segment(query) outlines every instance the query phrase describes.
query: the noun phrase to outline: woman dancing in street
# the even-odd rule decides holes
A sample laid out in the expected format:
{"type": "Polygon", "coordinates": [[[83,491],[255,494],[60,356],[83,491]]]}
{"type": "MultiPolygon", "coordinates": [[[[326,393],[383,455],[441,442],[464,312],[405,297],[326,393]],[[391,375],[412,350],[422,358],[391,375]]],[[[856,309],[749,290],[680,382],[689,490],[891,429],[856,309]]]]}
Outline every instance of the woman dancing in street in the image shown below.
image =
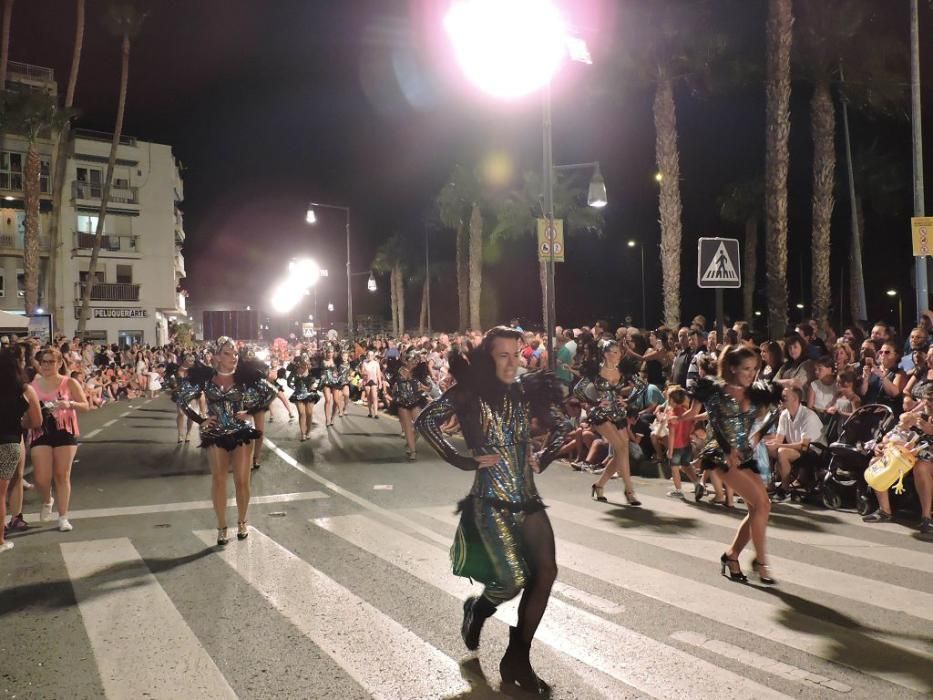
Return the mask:
{"type": "Polygon", "coordinates": [[[497,606],[522,592],[517,626],[510,628],[510,642],[499,666],[504,689],[518,689],[545,696],[550,688],[532,669],[529,657],[530,645],[546,607],[557,571],[554,534],[534,482],[534,474],[543,470],[557,453],[564,439],[560,408],[562,398],[559,381],[547,372],[527,373],[517,382],[521,333],[502,325],[487,332],[481,344],[467,355],[451,355],[450,368],[458,383],[430,405],[419,416],[415,427],[446,461],[463,470],[476,472],[470,495],[460,503],[461,521],[451,553],[454,573],[485,583],[484,594],[466,599],[461,634],[467,649],[477,650],[484,621],[495,613],[497,606]],[[456,414],[472,456],[458,454],[441,428],[456,414]],[[552,431],[543,452],[533,453],[531,443],[532,419],[543,429],[552,431]]]}
{"type": "Polygon", "coordinates": [[[194,355],[184,352],[179,359],[179,363],[177,367],[167,372],[166,388],[170,391],[171,399],[176,405],[177,444],[189,442],[193,421],[178,403],[178,386],[186,380],[188,372],[194,364],[194,355]]]}
{"type": "Polygon", "coordinates": [[[403,355],[401,363],[393,379],[390,392],[396,406],[407,444],[407,456],[409,461],[417,460],[416,447],[416,435],[414,425],[421,411],[428,402],[427,394],[430,390],[428,383],[428,367],[421,353],[411,348],[403,355]]]}
{"type": "Polygon", "coordinates": [[[342,391],[340,382],[341,368],[335,360],[335,352],[328,346],[324,353],[322,364],[321,384],[324,398],[325,427],[332,427],[336,409],[339,413],[340,405],[337,397],[342,391]]]}
{"type": "Polygon", "coordinates": [[[367,405],[369,418],[378,419],[379,391],[382,386],[384,379],[382,369],[379,360],[375,358],[375,350],[369,350],[364,361],[360,365],[360,370],[362,377],[362,383],[363,395],[367,405]]]}
{"type": "Polygon", "coordinates": [[[623,355],[618,343],[612,339],[599,342],[599,363],[590,363],[582,369],[582,378],[574,388],[574,395],[587,405],[588,422],[609,445],[612,452],[611,460],[598,481],[591,486],[591,495],[594,500],[605,502],[604,487],[617,471],[623,479],[626,500],[630,506],[641,506],[636,496],[631,478],[627,412],[627,401],[633,399],[638,385],[627,381],[621,365],[623,355]]]}
{"type": "Polygon", "coordinates": [[[71,470],[77,449],[79,430],[77,411],[88,411],[89,406],[83,391],[77,381],[59,373],[58,369],[62,363],[61,353],[57,350],[50,348],[38,352],[39,373],[31,383],[43,407],[43,420],[41,425],[30,432],[30,452],[34,466],[35,484],[42,498],[40,521],[51,520],[54,501],[51,494],[53,478],[58,499],[58,529],[63,532],[71,531],[73,527],[68,519],[71,491],[71,470]]]}
{"type": "Polygon", "coordinates": [[[232,466],[238,517],[237,539],[242,540],[248,537],[247,514],[250,497],[250,467],[251,443],[262,434],[247,420],[250,410],[274,399],[274,389],[251,369],[238,367],[239,358],[234,341],[225,336],[218,339],[215,356],[216,369],[203,365],[196,365],[190,369],[178,389],[178,404],[196,422],[200,424],[201,446],[209,449],[212,473],[212,500],[217,520],[217,545],[222,546],[229,542],[226,521],[227,495],[227,475],[232,466]],[[193,409],[190,404],[202,397],[206,400],[207,416],[193,409]]]}
{"type": "Polygon", "coordinates": [[[310,438],[311,428],[314,424],[313,415],[314,406],[320,399],[320,395],[317,391],[318,378],[310,373],[308,360],[302,355],[295,364],[295,370],[288,376],[288,385],[292,390],[290,401],[296,405],[299,419],[299,427],[301,436],[300,441],[305,441],[310,438]]]}
{"type": "Polygon", "coordinates": [[[720,359],[718,377],[701,377],[692,392],[695,402],[681,420],[696,419],[705,407],[714,439],[703,451],[700,462],[704,470],[716,469],[725,484],[744,499],[749,512],[741,523],[729,548],[721,556],[721,573],[735,581],[746,582],[747,578],[742,572],[738,557],[751,538],[757,556],[752,564],[763,584],[774,584],[766,553],[766,532],[770,510],[770,502],[765,486],[758,474],[756,447],[760,438],[769,428],[777,414],[775,410],[754,435],[752,427],[762,410],[775,405],[779,400],[781,387],[754,381],[758,370],[759,354],[749,348],[737,347],[725,351],[720,359]]]}
{"type": "Polygon", "coordinates": [[[338,389],[334,391],[336,405],[338,413],[338,417],[345,418],[347,407],[351,401],[350,389],[351,377],[354,371],[351,361],[350,353],[347,349],[343,349],[340,353],[340,360],[338,364],[339,373],[337,380],[338,389]]]}

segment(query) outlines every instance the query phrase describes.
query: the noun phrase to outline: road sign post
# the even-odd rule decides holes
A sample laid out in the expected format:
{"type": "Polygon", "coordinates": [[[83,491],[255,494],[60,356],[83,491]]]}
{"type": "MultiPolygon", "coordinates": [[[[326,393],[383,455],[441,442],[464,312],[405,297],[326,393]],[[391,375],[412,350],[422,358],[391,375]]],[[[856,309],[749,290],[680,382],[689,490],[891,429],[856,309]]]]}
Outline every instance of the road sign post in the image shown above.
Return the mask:
{"type": "Polygon", "coordinates": [[[724,337],[724,307],[723,288],[741,288],[741,274],[739,250],[739,243],[737,239],[715,238],[700,238],[698,242],[698,267],[697,282],[699,288],[711,288],[715,290],[716,312],[716,321],[721,343],[724,337]]]}

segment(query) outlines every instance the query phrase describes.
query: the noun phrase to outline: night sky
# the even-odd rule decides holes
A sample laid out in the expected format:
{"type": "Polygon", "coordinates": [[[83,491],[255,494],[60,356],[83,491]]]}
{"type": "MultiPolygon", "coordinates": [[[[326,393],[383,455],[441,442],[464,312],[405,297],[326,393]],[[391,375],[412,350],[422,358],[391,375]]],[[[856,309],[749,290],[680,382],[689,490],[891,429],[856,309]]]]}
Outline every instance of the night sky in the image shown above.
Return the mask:
{"type": "MultiPolygon", "coordinates": [[[[264,304],[291,256],[311,255],[332,272],[319,289],[321,308],[334,301],[334,320],[345,318],[343,214],[323,214],[316,228],[303,221],[310,200],[349,205],[353,211],[353,270],[366,271],[380,242],[396,231],[418,243],[428,228],[436,257],[452,259],[453,234],[426,224],[434,198],[456,161],[472,165],[491,153],[506,153],[516,170],[541,168],[540,101],[536,96],[513,104],[497,104],[464,82],[446,47],[439,23],[447,2],[388,0],[153,0],[142,32],[133,43],[125,134],[171,145],[184,166],[187,281],[192,304],[225,308],[264,304]]],[[[639,258],[625,243],[630,237],[646,242],[648,326],[660,322],[660,274],[651,91],[605,69],[632,0],[576,0],[563,3],[568,20],[588,42],[598,66],[567,65],[554,83],[554,162],[600,161],[610,195],[605,236],[579,236],[568,240],[568,263],[558,266],[558,318],[565,323],[587,323],[600,316],[616,321],[629,313],[639,320],[641,297],[639,258]]],[[[684,210],[683,316],[712,312],[712,294],[695,290],[695,239],[704,235],[741,235],[720,221],[716,199],[727,185],[764,171],[764,89],[758,84],[716,95],[677,94],[684,210]]],[[[871,119],[852,114],[856,150],[872,145],[894,157],[902,183],[883,210],[868,203],[865,259],[870,313],[894,319],[882,290],[894,285],[909,294],[910,133],[908,120],[871,119]]],[[[14,11],[10,59],[53,67],[63,90],[71,57],[74,9],[71,0],[19,0],[14,11]]],[[[119,41],[109,36],[99,19],[107,3],[88,0],[88,21],[76,100],[80,127],[112,131],[119,79],[119,41]]],[[[790,303],[809,302],[810,144],[807,83],[795,79],[792,115],[790,303]]],[[[531,240],[506,245],[484,273],[484,322],[502,322],[515,315],[539,322],[537,267],[531,240]]],[[[765,0],[721,2],[722,28],[764,52],[765,0]]],[[[933,12],[922,2],[925,132],[933,140],[933,12]]],[[[848,251],[848,200],[840,188],[833,225],[834,306],[838,297],[839,267],[848,251]]],[[[432,285],[434,326],[456,326],[455,281],[432,285]]],[[[389,313],[386,281],[377,294],[367,294],[365,275],[354,280],[355,313],[389,313]]],[[[909,40],[906,1],[887,0],[889,25],[903,30],[905,50],[909,40]]],[[[416,325],[420,289],[413,285],[408,298],[408,326],[416,325]]],[[[739,310],[740,294],[726,292],[727,309],[739,310]]],[[[933,155],[927,147],[926,177],[933,189],[933,155]]],[[[759,265],[759,289],[763,288],[763,260],[759,265]]]]}

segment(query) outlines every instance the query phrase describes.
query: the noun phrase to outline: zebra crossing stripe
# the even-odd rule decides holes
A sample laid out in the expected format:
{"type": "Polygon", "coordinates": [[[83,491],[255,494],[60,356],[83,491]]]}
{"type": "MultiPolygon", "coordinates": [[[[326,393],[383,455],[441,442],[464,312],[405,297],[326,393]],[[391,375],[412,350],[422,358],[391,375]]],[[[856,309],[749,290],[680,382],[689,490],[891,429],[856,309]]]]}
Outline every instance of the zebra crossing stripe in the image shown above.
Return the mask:
{"type": "Polygon", "coordinates": [[[61,551],[107,697],[116,698],[166,697],[171,698],[237,698],[233,690],[131,543],[127,537],[60,544],[61,551]]]}
{"type": "MultiPolygon", "coordinates": [[[[861,603],[869,601],[871,605],[927,620],[933,622],[933,594],[906,588],[888,583],[773,556],[768,556],[775,573],[782,582],[795,584],[861,603]]],[[[723,543],[692,536],[688,533],[674,537],[637,533],[615,527],[599,519],[605,513],[591,508],[587,509],[561,502],[549,500],[550,514],[558,518],[603,531],[622,538],[647,544],[692,557],[697,557],[716,563],[723,550],[723,543]]]]}
{"type": "MultiPolygon", "coordinates": [[[[933,574],[933,554],[817,531],[786,530],[772,520],[768,532],[768,538],[810,546],[840,554],[868,560],[878,564],[887,564],[933,574]]],[[[734,529],[737,521],[725,513],[711,511],[701,505],[693,505],[639,494],[639,498],[650,510],[693,519],[702,522],[734,529]]]]}
{"type": "MultiPolygon", "coordinates": [[[[470,690],[455,661],[267,536],[251,527],[249,539],[229,545],[217,555],[298,629],[337,663],[374,698],[433,698],[451,696],[470,690]]],[[[208,546],[215,541],[215,531],[196,531],[195,535],[208,546]]]]}
{"type": "MultiPolygon", "coordinates": [[[[559,538],[556,551],[559,567],[572,569],[605,582],[713,621],[832,662],[920,692],[928,692],[933,686],[932,654],[927,653],[925,646],[880,633],[863,633],[810,617],[787,607],[762,602],[751,597],[730,592],[708,584],[672,574],[559,538]],[[841,659],[838,651],[841,644],[848,652],[841,659]]],[[[444,523],[442,529],[451,539],[456,525],[448,507],[418,508],[419,513],[444,523]]],[[[438,534],[438,541],[446,539],[438,534]]]]}
{"type": "MultiPolygon", "coordinates": [[[[535,637],[539,641],[644,693],[658,697],[670,697],[673,687],[683,696],[698,700],[723,698],[723,687],[734,697],[787,698],[784,694],[688,654],[678,649],[553,598],[535,637]]],[[[318,526],[434,587],[461,598],[468,587],[466,582],[451,575],[448,554],[443,548],[422,541],[366,516],[349,515],[311,520],[318,526]]],[[[500,608],[514,624],[518,604],[514,601],[500,608]]]]}

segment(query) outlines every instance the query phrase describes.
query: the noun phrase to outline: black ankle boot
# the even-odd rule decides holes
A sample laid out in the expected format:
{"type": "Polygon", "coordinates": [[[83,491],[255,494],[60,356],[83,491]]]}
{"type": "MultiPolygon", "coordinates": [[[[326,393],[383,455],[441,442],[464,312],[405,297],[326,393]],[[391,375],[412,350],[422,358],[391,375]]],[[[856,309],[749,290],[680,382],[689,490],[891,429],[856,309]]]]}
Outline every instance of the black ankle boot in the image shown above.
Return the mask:
{"type": "Polygon", "coordinates": [[[463,607],[464,612],[461,633],[464,643],[469,650],[474,651],[478,649],[481,631],[485,620],[496,612],[496,607],[487,599],[482,596],[471,596],[464,602],[463,607]]]}
{"type": "Polygon", "coordinates": [[[522,640],[519,629],[515,627],[510,627],[510,641],[505,654],[500,662],[500,673],[502,680],[501,692],[508,694],[511,690],[519,689],[525,692],[544,697],[548,697],[551,691],[550,686],[536,675],[530,664],[530,643],[522,640]]]}

